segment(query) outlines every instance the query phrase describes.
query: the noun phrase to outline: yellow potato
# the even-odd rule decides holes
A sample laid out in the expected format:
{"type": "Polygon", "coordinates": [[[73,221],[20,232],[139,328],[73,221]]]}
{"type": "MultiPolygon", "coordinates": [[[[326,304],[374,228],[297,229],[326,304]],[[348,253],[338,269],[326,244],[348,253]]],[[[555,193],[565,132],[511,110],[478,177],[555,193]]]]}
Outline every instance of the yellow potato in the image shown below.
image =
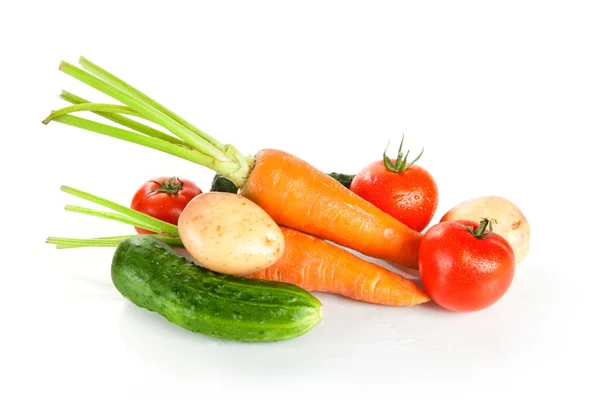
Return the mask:
{"type": "Polygon", "coordinates": [[[275,263],[283,255],[285,240],[279,227],[265,211],[253,202],[237,194],[214,192],[206,192],[191,200],[181,214],[178,222],[179,234],[186,249],[201,265],[216,272],[234,275],[247,275],[264,269],[275,263]]]}
{"type": "Polygon", "coordinates": [[[497,196],[484,196],[463,202],[453,208],[442,217],[441,222],[451,220],[469,220],[478,223],[483,218],[495,219],[497,222],[493,224],[493,232],[498,234],[506,239],[513,249],[515,256],[515,262],[519,264],[527,255],[529,250],[530,234],[530,226],[527,220],[521,211],[515,204],[504,198],[497,196]]]}

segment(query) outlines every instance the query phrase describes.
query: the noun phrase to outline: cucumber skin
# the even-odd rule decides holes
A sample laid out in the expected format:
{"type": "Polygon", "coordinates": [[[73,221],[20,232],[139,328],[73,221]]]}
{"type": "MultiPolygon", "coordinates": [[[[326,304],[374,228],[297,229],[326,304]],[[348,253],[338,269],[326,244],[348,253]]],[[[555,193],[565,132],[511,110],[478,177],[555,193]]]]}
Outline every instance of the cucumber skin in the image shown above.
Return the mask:
{"type": "Polygon", "coordinates": [[[160,240],[148,235],[139,235],[126,240],[117,247],[112,264],[111,273],[113,284],[122,295],[138,306],[160,314],[171,322],[191,331],[226,340],[253,342],[267,342],[289,339],[304,335],[322,320],[322,305],[319,300],[306,291],[294,285],[284,283],[230,276],[216,273],[191,263],[160,240]]]}
{"type": "Polygon", "coordinates": [[[344,186],[349,189],[352,182],[355,176],[356,175],[345,174],[333,172],[328,174],[328,175],[332,177],[344,186]]]}
{"type": "Polygon", "coordinates": [[[222,176],[218,174],[216,174],[213,179],[210,191],[217,192],[222,192],[238,194],[238,189],[233,182],[222,176]]]}

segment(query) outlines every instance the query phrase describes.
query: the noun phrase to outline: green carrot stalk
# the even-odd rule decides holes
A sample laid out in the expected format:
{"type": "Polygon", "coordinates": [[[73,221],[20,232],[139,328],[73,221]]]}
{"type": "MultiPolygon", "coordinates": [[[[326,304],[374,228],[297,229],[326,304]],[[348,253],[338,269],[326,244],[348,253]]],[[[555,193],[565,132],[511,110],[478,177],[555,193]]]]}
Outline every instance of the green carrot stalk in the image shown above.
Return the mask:
{"type": "Polygon", "coordinates": [[[95,210],[87,208],[72,205],[68,205],[64,207],[66,211],[75,212],[82,214],[99,217],[127,224],[132,226],[141,228],[150,231],[156,230],[156,225],[151,223],[147,223],[147,222],[116,213],[95,210]]]}
{"type": "Polygon", "coordinates": [[[130,94],[137,98],[146,104],[179,124],[188,130],[203,138],[209,143],[222,150],[224,150],[225,146],[184,119],[133,87],[122,80],[83,57],[80,57],[80,64],[82,67],[106,82],[129,94],[130,94]]]}
{"type": "MultiPolygon", "coordinates": [[[[152,235],[170,245],[174,247],[183,247],[178,231],[177,226],[163,221],[132,209],[83,191],[63,185],[60,189],[64,192],[91,202],[110,209],[117,212],[102,211],[78,206],[68,205],[64,208],[68,211],[74,212],[116,221],[145,229],[157,233],[152,235]]],[[[121,236],[115,236],[85,239],[79,238],[73,238],[51,237],[47,238],[46,243],[54,244],[60,249],[86,247],[115,247],[124,240],[137,235],[125,235],[121,236]]]]}
{"type": "Polygon", "coordinates": [[[178,230],[176,226],[132,209],[94,195],[68,186],[62,185],[61,191],[105,207],[129,217],[137,222],[143,223],[151,227],[153,232],[161,232],[173,235],[178,235],[178,230]]]}
{"type": "MultiPolygon", "coordinates": [[[[112,105],[89,105],[97,103],[79,103],[77,108],[70,106],[53,112],[43,123],[55,121],[135,143],[168,153],[210,168],[230,180],[238,187],[242,186],[248,176],[254,161],[253,157],[244,155],[232,145],[221,143],[135,88],[88,60],[80,58],[79,62],[82,69],[63,61],[59,68],[63,72],[111,97],[124,105],[119,107],[112,105]],[[130,114],[135,111],[136,115],[158,125],[177,137],[185,146],[154,132],[150,133],[145,127],[129,123],[122,114],[130,114]],[[80,111],[91,111],[118,118],[118,123],[134,130],[134,132],[70,115],[80,111]]],[[[84,100],[63,93],[63,97],[73,102],[84,100]]]]}
{"type": "MultiPolygon", "coordinates": [[[[144,124],[115,112],[104,112],[89,110],[109,120],[143,134],[149,136],[164,140],[176,144],[186,146],[185,142],[150,126],[144,124]]],[[[69,92],[63,90],[60,96],[60,98],[75,105],[87,103],[93,103],[85,99],[69,92]]]]}
{"type": "Polygon", "coordinates": [[[83,103],[62,108],[62,109],[54,111],[42,122],[46,124],[57,117],[75,112],[88,111],[106,113],[111,113],[126,114],[141,117],[139,113],[129,107],[125,106],[109,104],[93,103],[83,103]]]}
{"type": "MultiPolygon", "coordinates": [[[[94,238],[87,239],[51,237],[47,238],[46,243],[56,245],[57,249],[66,249],[86,247],[117,247],[122,241],[135,236],[140,236],[139,235],[132,235],[127,235],[110,237],[94,238]]],[[[172,247],[183,248],[183,245],[179,237],[175,237],[156,234],[149,234],[150,236],[154,236],[172,247]]]]}

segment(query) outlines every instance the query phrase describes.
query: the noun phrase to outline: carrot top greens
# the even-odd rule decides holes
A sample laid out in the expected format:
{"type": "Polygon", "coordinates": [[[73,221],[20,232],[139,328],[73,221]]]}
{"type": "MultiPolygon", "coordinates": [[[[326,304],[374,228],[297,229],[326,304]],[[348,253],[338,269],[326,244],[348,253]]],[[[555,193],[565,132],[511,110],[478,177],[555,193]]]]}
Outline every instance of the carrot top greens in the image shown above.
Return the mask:
{"type": "Polygon", "coordinates": [[[238,187],[242,186],[248,175],[254,160],[251,156],[245,156],[231,144],[223,144],[135,88],[85,58],[81,57],[78,61],[82,68],[61,61],[59,69],[63,72],[113,98],[122,104],[93,103],[64,90],[60,98],[74,104],[54,111],[44,120],[44,124],[54,121],[69,125],[152,148],[210,168],[230,180],[238,187]],[[72,115],[84,111],[92,112],[129,129],[125,129],[72,115]],[[160,130],[123,115],[129,115],[158,125],[168,132],[160,130]]]}
{"type": "MultiPolygon", "coordinates": [[[[66,186],[62,186],[61,191],[104,207],[116,212],[103,211],[72,205],[66,205],[65,210],[115,221],[143,228],[156,233],[152,235],[170,245],[179,247],[183,247],[179,234],[178,227],[153,217],[111,201],[77,189],[66,186]]],[[[116,236],[84,239],[76,238],[48,237],[46,243],[54,244],[59,248],[98,247],[115,247],[124,240],[137,235],[126,235],[122,236],[116,236]]]]}

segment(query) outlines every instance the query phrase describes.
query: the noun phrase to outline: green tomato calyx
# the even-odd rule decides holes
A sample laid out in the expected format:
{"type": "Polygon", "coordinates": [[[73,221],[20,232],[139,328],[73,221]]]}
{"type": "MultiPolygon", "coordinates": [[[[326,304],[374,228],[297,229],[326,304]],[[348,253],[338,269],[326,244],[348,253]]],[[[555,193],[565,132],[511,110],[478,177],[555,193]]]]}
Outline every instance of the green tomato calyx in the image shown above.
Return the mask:
{"type": "Polygon", "coordinates": [[[494,219],[482,218],[479,225],[476,229],[471,226],[464,226],[475,238],[480,239],[485,239],[490,236],[493,232],[492,222],[497,223],[497,220],[494,219]],[[486,228],[489,227],[489,231],[486,232],[486,228]]]}
{"type": "Polygon", "coordinates": [[[421,152],[412,162],[408,162],[408,157],[411,150],[407,151],[406,156],[402,152],[402,148],[404,140],[404,134],[403,136],[398,150],[398,154],[395,162],[392,162],[390,158],[386,154],[387,150],[389,146],[389,141],[383,154],[383,161],[386,168],[390,171],[396,173],[402,173],[417,162],[423,153],[424,149],[421,152]]]}
{"type": "Polygon", "coordinates": [[[173,177],[168,180],[162,181],[151,181],[161,186],[148,192],[147,197],[155,193],[166,193],[171,195],[175,195],[183,188],[184,184],[178,177],[173,177]]]}

